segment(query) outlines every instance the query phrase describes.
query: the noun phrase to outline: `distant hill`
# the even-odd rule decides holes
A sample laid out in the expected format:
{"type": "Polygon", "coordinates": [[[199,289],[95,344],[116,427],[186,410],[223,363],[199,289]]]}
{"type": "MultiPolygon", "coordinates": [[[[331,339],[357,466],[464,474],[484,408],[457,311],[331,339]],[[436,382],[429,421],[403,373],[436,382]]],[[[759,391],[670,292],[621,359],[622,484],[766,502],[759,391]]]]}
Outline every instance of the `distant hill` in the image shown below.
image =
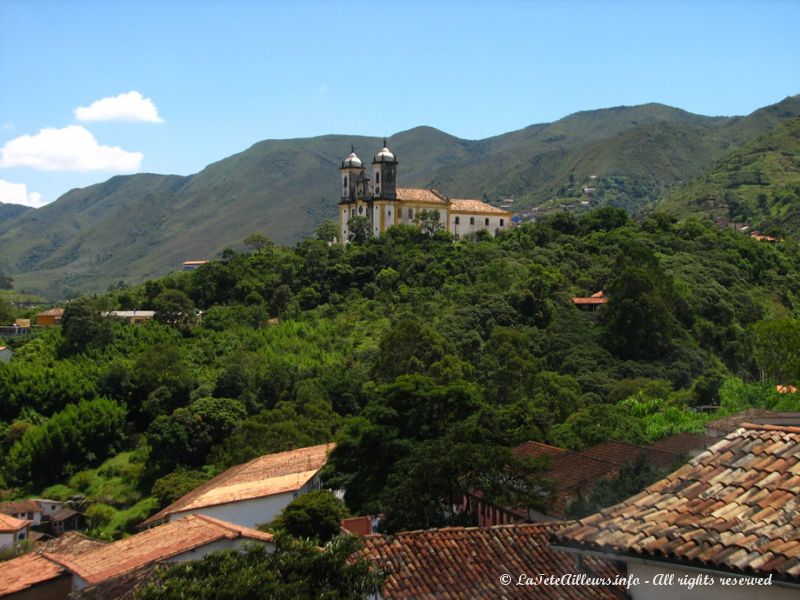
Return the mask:
{"type": "MultiPolygon", "coordinates": [[[[352,143],[366,162],[382,143],[379,138],[344,135],[327,135],[313,138],[263,141],[240,153],[216,162],[191,177],[149,174],[114,177],[105,182],[70,191],[50,205],[0,221],[0,270],[14,274],[17,288],[59,299],[81,291],[96,291],[120,280],[135,282],[177,269],[183,260],[212,258],[226,247],[239,245],[248,234],[257,231],[284,245],[309,235],[322,220],[335,217],[338,189],[338,166],[352,143]]],[[[705,117],[657,103],[579,112],[549,124],[540,124],[483,140],[463,140],[430,127],[419,127],[393,135],[388,142],[400,160],[399,183],[404,186],[432,186],[451,197],[477,197],[493,202],[512,197],[516,209],[577,199],[592,174],[596,203],[623,206],[634,212],[665,197],[671,190],[710,169],[722,156],[785,120],[800,115],[800,97],[794,96],[744,117],[705,117]]]]}
{"type": "Polygon", "coordinates": [[[0,202],[0,224],[4,223],[8,223],[23,213],[31,209],[27,206],[0,202]]]}
{"type": "Polygon", "coordinates": [[[682,217],[693,215],[701,217],[722,218],[737,222],[749,223],[756,229],[763,231],[776,227],[793,236],[800,236],[800,118],[795,117],[778,125],[767,133],[747,143],[727,156],[712,170],[671,195],[660,204],[661,208],[682,217]]]}

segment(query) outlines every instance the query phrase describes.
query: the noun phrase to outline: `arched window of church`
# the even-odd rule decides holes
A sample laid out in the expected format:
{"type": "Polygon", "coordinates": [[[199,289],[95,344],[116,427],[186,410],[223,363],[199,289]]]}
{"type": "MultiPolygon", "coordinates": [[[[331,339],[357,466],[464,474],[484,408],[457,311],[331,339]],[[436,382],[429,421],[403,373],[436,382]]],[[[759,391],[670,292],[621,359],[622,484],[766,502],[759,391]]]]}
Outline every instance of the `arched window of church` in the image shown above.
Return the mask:
{"type": "Polygon", "coordinates": [[[376,176],[375,174],[376,180],[375,179],[377,185],[378,184],[380,183],[380,172],[376,172],[376,176]]]}
{"type": "Polygon", "coordinates": [[[348,178],[346,175],[343,180],[343,187],[346,189],[348,186],[348,178]]]}

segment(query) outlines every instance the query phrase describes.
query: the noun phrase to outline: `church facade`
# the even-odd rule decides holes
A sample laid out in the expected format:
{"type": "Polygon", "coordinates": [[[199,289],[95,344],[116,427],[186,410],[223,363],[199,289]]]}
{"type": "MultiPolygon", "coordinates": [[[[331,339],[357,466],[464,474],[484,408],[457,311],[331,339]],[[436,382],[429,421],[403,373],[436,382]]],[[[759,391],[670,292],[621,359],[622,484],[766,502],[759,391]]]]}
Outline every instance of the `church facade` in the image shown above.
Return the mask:
{"type": "Polygon", "coordinates": [[[372,163],[372,179],[367,175],[366,168],[354,150],[342,161],[340,169],[341,179],[339,210],[339,239],[345,242],[350,238],[348,223],[353,217],[364,217],[369,221],[371,236],[378,237],[392,225],[403,224],[418,224],[421,213],[438,213],[441,227],[458,238],[484,230],[494,235],[511,228],[513,213],[492,206],[480,200],[468,199],[450,199],[434,189],[405,188],[397,187],[397,158],[388,148],[384,139],[384,147],[374,157],[372,163]]]}

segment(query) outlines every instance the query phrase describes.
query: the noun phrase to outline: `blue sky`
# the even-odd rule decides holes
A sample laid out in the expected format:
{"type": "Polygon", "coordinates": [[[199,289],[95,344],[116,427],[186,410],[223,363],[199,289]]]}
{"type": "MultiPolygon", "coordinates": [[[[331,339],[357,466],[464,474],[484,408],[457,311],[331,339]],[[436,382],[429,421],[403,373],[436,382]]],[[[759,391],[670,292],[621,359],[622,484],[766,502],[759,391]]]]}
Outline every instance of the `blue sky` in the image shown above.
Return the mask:
{"type": "Polygon", "coordinates": [[[463,138],[483,138],[592,108],[659,102],[707,115],[745,114],[800,91],[800,4],[797,0],[625,2],[454,2],[350,2],[162,1],[0,0],[0,202],[47,203],[71,188],[101,182],[118,173],[145,172],[189,174],[264,139],[304,137],[333,133],[388,135],[425,123],[463,138]]]}

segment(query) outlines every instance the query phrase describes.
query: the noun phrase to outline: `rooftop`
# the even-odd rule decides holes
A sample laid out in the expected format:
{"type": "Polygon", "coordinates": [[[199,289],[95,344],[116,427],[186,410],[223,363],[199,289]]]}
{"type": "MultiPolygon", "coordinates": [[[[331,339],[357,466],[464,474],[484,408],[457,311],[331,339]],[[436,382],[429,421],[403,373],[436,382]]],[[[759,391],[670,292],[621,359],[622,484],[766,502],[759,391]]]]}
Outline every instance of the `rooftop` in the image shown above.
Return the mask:
{"type": "Polygon", "coordinates": [[[117,577],[151,563],[168,559],[218,540],[244,538],[264,542],[272,540],[272,535],[202,515],[190,515],[183,518],[170,522],[118,541],[78,554],[67,552],[43,552],[42,556],[62,566],[79,576],[88,584],[94,584],[117,577]]]}
{"type": "Polygon", "coordinates": [[[396,200],[428,203],[445,205],[447,202],[447,198],[434,189],[408,188],[402,188],[398,187],[396,190],[396,200]]]}
{"type": "Polygon", "coordinates": [[[41,512],[42,510],[38,502],[31,500],[19,500],[15,501],[10,501],[0,502],[0,512],[9,515],[28,513],[41,512]]]}
{"type": "MultiPolygon", "coordinates": [[[[547,538],[563,524],[516,524],[483,528],[464,528],[460,527],[399,533],[391,536],[377,535],[364,536],[362,553],[385,574],[381,596],[387,600],[436,598],[448,600],[482,598],[509,598],[509,588],[500,583],[500,574],[510,573],[516,579],[521,573],[559,575],[577,572],[574,559],[566,553],[555,551],[549,547],[547,538]]],[[[514,597],[571,599],[580,600],[590,597],[598,599],[617,598],[611,591],[602,587],[566,586],[527,586],[514,588],[514,597]]],[[[589,557],[584,563],[601,576],[612,578],[619,573],[610,563],[589,557]]]]}
{"type": "Polygon", "coordinates": [[[171,514],[239,501],[263,497],[286,492],[294,492],[311,480],[327,461],[327,457],[336,445],[331,443],[262,456],[249,462],[231,468],[185,495],[143,522],[140,526],[145,526],[161,521],[171,514]]]}
{"type": "Polygon", "coordinates": [[[0,533],[7,533],[16,532],[31,524],[32,522],[28,520],[22,520],[0,512],[0,533]]]}
{"type": "Polygon", "coordinates": [[[11,595],[24,590],[38,584],[61,576],[66,571],[63,567],[46,559],[37,553],[28,553],[16,558],[0,563],[0,597],[11,595]]]}
{"type": "Polygon", "coordinates": [[[745,574],[763,575],[772,574],[777,579],[800,583],[800,518],[798,496],[800,489],[800,428],[763,425],[746,425],[727,436],[675,472],[625,501],[567,526],[553,535],[556,544],[580,549],[597,550],[622,557],[629,556],[674,562],[699,568],[710,568],[745,574]]]}
{"type": "MultiPolygon", "coordinates": [[[[32,552],[4,562],[0,562],[0,597],[10,595],[36,585],[58,577],[67,572],[64,567],[47,559],[38,552],[32,552]]],[[[76,532],[69,532],[57,538],[42,544],[40,548],[45,551],[49,551],[75,555],[80,554],[104,545],[104,543],[86,537],[76,532]]]]}
{"type": "Polygon", "coordinates": [[[471,199],[451,199],[450,204],[451,211],[469,213],[481,213],[501,215],[511,215],[511,213],[505,210],[493,206],[479,200],[471,199]]]}
{"type": "Polygon", "coordinates": [[[64,312],[64,308],[53,308],[46,310],[37,314],[36,317],[43,316],[63,316],[64,312]]]}

